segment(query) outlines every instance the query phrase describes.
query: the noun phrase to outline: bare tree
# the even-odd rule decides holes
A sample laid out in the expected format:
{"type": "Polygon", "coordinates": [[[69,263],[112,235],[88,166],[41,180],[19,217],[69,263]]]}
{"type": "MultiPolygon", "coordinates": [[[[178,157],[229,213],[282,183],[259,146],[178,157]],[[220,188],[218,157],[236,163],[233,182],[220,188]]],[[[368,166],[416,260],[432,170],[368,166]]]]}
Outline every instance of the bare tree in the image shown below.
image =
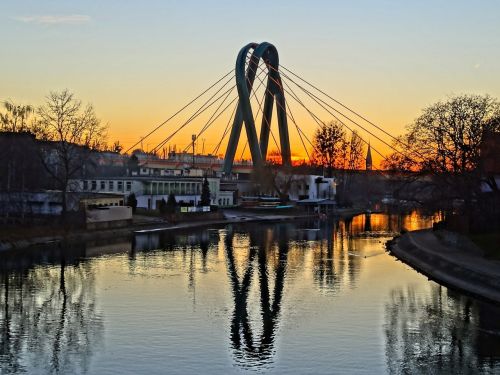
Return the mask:
{"type": "Polygon", "coordinates": [[[389,155],[383,165],[385,169],[401,172],[416,171],[425,176],[426,188],[433,200],[444,206],[451,207],[451,203],[456,199],[464,201],[463,208],[469,213],[473,208],[472,202],[479,191],[481,178],[479,167],[481,143],[486,132],[500,132],[500,102],[487,95],[462,95],[450,98],[446,101],[436,103],[424,109],[419,117],[407,127],[407,133],[395,141],[394,146],[403,151],[389,155]]]}
{"type": "Polygon", "coordinates": [[[364,153],[363,141],[356,130],[351,133],[351,137],[349,143],[349,152],[348,169],[353,170],[357,170],[362,168],[364,157],[363,153],[364,153]]]}
{"type": "Polygon", "coordinates": [[[315,132],[313,142],[314,147],[313,158],[321,165],[328,169],[328,174],[331,176],[333,168],[343,168],[345,163],[346,148],[345,133],[342,124],[336,121],[325,124],[315,132]]]}
{"type": "Polygon", "coordinates": [[[479,161],[479,149],[484,131],[500,131],[500,122],[492,120],[500,118],[500,102],[487,95],[483,96],[477,95],[463,95],[450,98],[447,102],[438,102],[424,109],[422,115],[415,120],[408,128],[408,136],[412,140],[411,147],[418,150],[422,160],[421,167],[435,172],[465,173],[476,169],[479,161]]]}
{"type": "Polygon", "coordinates": [[[96,116],[92,104],[82,108],[82,102],[77,100],[71,92],[65,90],[61,92],[52,92],[47,96],[45,104],[38,108],[37,135],[40,139],[47,141],[42,148],[42,161],[47,171],[54,179],[57,186],[62,192],[62,211],[64,215],[67,211],[67,193],[69,189],[69,181],[78,176],[88,162],[92,150],[101,148],[105,142],[107,129],[96,116]]]}
{"type": "Polygon", "coordinates": [[[5,113],[0,113],[0,131],[17,132],[27,132],[31,130],[28,121],[35,109],[30,105],[17,105],[10,101],[4,102],[5,113]]]}

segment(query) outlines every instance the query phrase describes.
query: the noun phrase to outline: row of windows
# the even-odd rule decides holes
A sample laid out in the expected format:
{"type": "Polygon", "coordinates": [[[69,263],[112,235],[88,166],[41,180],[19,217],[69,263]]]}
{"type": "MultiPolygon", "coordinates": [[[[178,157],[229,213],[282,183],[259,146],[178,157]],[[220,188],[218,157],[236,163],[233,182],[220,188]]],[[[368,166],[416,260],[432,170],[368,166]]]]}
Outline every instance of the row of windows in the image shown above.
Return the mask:
{"type": "Polygon", "coordinates": [[[159,195],[160,194],[175,194],[184,195],[197,194],[201,194],[201,183],[189,182],[152,182],[146,189],[146,193],[151,194],[159,195]]]}
{"type": "MultiPolygon", "coordinates": [[[[124,185],[124,181],[105,181],[103,180],[99,181],[93,180],[89,181],[85,180],[83,182],[83,190],[86,191],[90,190],[93,191],[98,191],[98,181],[99,183],[99,191],[112,191],[123,192],[124,185]],[[114,189],[116,185],[116,190],[114,189]]],[[[131,191],[132,183],[131,181],[125,181],[125,191],[131,191]]]]}
{"type": "Polygon", "coordinates": [[[230,199],[228,198],[219,198],[218,200],[218,204],[219,206],[223,205],[221,206],[226,206],[230,204],[230,199]]]}

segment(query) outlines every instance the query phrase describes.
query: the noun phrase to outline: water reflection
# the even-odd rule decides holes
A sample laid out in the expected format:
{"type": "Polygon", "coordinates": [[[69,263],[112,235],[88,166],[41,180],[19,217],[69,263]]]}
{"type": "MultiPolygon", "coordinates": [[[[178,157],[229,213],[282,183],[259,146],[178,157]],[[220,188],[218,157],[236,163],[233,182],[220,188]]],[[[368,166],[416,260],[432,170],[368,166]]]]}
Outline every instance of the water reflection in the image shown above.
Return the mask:
{"type": "Polygon", "coordinates": [[[102,340],[103,322],[96,305],[94,272],[89,262],[78,262],[78,257],[82,252],[82,248],[65,246],[61,246],[57,249],[49,251],[18,253],[3,256],[0,265],[2,304],[0,315],[1,342],[0,347],[0,366],[3,373],[29,372],[34,368],[42,369],[43,373],[66,373],[87,372],[90,358],[99,347],[102,340]]]}
{"type": "Polygon", "coordinates": [[[233,373],[250,368],[259,372],[298,373],[364,372],[419,373],[460,373],[497,371],[500,359],[500,310],[443,289],[399,263],[384,252],[384,240],[403,227],[415,229],[432,225],[433,217],[371,214],[344,220],[267,223],[243,223],[189,231],[171,231],[137,235],[131,242],[127,239],[89,243],[74,247],[54,247],[38,251],[0,255],[1,328],[0,373],[34,372],[49,373],[104,373],[125,368],[130,372],[163,373],[166,361],[178,373],[233,373]],[[105,346],[103,316],[108,317],[105,346]]]}
{"type": "Polygon", "coordinates": [[[428,294],[418,294],[412,285],[405,289],[399,288],[392,291],[390,302],[385,307],[386,362],[391,373],[417,374],[460,374],[493,371],[495,364],[500,358],[500,308],[481,302],[472,303],[472,300],[448,290],[433,283],[428,294]]]}
{"type": "Polygon", "coordinates": [[[263,365],[267,363],[272,356],[276,329],[278,324],[288,258],[290,234],[286,225],[280,225],[266,231],[264,236],[257,226],[248,231],[249,239],[249,248],[240,278],[238,275],[235,257],[234,232],[231,227],[225,234],[225,245],[228,274],[231,282],[234,305],[231,322],[231,341],[237,361],[244,366],[263,365]],[[258,329],[254,329],[249,319],[248,298],[253,279],[259,284],[261,325],[258,329]],[[273,246],[276,241],[277,246],[273,246]]]}

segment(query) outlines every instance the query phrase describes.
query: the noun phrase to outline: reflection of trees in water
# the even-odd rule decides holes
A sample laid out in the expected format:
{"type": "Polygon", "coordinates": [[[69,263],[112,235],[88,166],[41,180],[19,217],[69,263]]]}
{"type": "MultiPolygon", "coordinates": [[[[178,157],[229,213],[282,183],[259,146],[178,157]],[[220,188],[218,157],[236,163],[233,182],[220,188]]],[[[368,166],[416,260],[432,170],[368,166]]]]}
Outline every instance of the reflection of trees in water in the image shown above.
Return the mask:
{"type": "Polygon", "coordinates": [[[276,329],[278,324],[287,266],[289,233],[286,225],[279,225],[265,231],[259,230],[258,225],[249,230],[249,245],[246,259],[238,276],[237,256],[241,262],[240,254],[235,255],[235,247],[239,246],[235,242],[233,230],[228,230],[225,239],[225,245],[228,273],[231,283],[234,302],[234,309],[231,321],[231,341],[237,361],[245,366],[252,365],[260,366],[269,362],[274,352],[274,342],[276,329]],[[253,279],[258,281],[261,326],[256,326],[256,322],[252,322],[249,315],[249,296],[253,279]],[[253,276],[257,273],[257,279],[253,276]]]}
{"type": "Polygon", "coordinates": [[[495,364],[492,359],[496,357],[496,366],[500,366],[500,323],[498,319],[486,320],[482,316],[499,317],[500,309],[483,303],[473,302],[469,298],[457,295],[438,285],[433,285],[430,296],[417,294],[413,288],[393,290],[390,301],[385,307],[386,362],[391,373],[419,374],[451,374],[476,373],[481,369],[487,373],[495,364]],[[482,349],[480,343],[487,341],[492,345],[482,349]]]}
{"type": "Polygon", "coordinates": [[[0,315],[1,342],[0,349],[0,367],[3,373],[29,372],[35,368],[38,372],[59,373],[87,372],[91,355],[99,346],[102,340],[103,323],[95,305],[95,291],[94,272],[89,262],[69,264],[63,255],[57,264],[46,265],[34,264],[21,257],[15,261],[11,261],[8,269],[2,261],[0,288],[2,304],[0,315]]]}
{"type": "Polygon", "coordinates": [[[339,291],[342,285],[346,284],[350,286],[354,286],[361,267],[361,258],[355,254],[355,242],[350,234],[351,226],[351,220],[347,219],[343,221],[326,222],[320,233],[321,238],[319,239],[317,247],[313,249],[314,275],[314,280],[321,289],[325,289],[331,291],[339,291]]]}

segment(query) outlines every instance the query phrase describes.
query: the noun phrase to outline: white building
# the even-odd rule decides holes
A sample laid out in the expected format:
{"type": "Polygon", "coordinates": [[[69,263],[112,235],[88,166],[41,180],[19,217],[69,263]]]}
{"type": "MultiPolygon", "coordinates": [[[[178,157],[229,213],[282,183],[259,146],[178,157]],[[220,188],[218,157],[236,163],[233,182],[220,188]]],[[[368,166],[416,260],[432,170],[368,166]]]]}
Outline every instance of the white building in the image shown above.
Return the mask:
{"type": "MultiPolygon", "coordinates": [[[[290,175],[278,174],[275,181],[277,186],[283,191],[287,190],[285,185],[290,184],[287,193],[291,201],[298,201],[306,199],[335,199],[336,191],[336,183],[335,178],[328,178],[317,175],[290,175]]],[[[245,181],[238,184],[238,190],[245,195],[254,194],[251,192],[252,186],[251,181],[245,181]]],[[[272,192],[260,192],[268,194],[272,192]]]]}
{"type": "Polygon", "coordinates": [[[317,175],[297,175],[293,177],[293,181],[289,193],[290,199],[297,201],[305,199],[335,199],[336,191],[336,183],[335,178],[329,178],[317,175]]]}
{"type": "MultiPolygon", "coordinates": [[[[192,205],[197,205],[200,201],[203,181],[205,177],[181,176],[131,176],[129,177],[102,177],[91,179],[73,180],[70,185],[74,191],[92,192],[129,195],[133,193],[136,197],[138,203],[138,207],[149,209],[157,209],[162,199],[167,200],[170,193],[174,194],[177,202],[192,205]]],[[[211,194],[211,204],[223,207],[234,205],[233,195],[233,191],[220,190],[220,179],[213,177],[207,177],[211,194]]]]}

